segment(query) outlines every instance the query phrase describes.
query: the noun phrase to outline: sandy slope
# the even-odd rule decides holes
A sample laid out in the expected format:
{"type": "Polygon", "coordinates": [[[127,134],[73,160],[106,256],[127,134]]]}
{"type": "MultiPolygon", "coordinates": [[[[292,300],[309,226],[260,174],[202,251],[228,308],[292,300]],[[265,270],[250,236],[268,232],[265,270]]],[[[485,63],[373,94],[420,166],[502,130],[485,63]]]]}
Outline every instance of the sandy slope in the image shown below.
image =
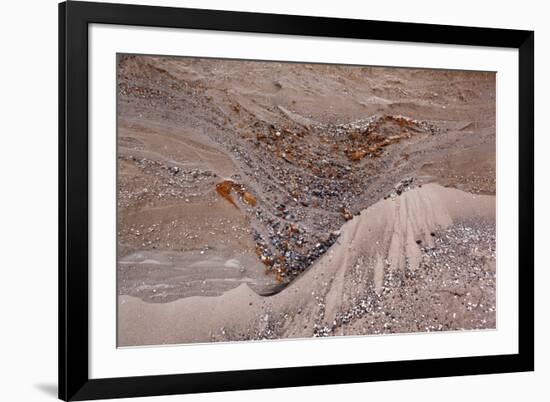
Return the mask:
{"type": "Polygon", "coordinates": [[[149,302],[165,302],[195,294],[217,294],[246,281],[260,294],[273,293],[309,267],[337,240],[335,234],[350,217],[393,192],[396,183],[408,177],[416,178],[413,186],[432,181],[474,193],[495,194],[494,110],[495,79],[492,73],[242,61],[189,58],[120,56],[118,74],[118,186],[118,217],[119,295],[128,294],[149,302]],[[230,179],[255,197],[257,204],[247,206],[237,194],[232,205],[216,194],[216,184],[230,179]],[[214,263],[205,272],[206,283],[196,280],[192,267],[198,257],[211,261],[234,259],[247,264],[215,269],[214,263]],[[135,258],[141,254],[168,263],[162,274],[135,258]]]}
{"type": "Polygon", "coordinates": [[[419,330],[491,327],[495,323],[494,293],[480,292],[480,281],[494,281],[494,255],[490,254],[491,247],[482,247],[483,242],[494,230],[495,196],[471,194],[432,183],[405,192],[400,196],[379,201],[342,226],[340,238],[319,261],[278,294],[267,297],[259,296],[244,283],[218,296],[209,297],[193,296],[167,303],[148,303],[134,297],[125,295],[119,297],[119,346],[134,345],[316,336],[353,333],[406,332],[419,330]],[[474,262],[461,265],[464,272],[457,273],[444,261],[437,260],[438,253],[474,262]],[[448,314],[452,306],[453,319],[447,320],[446,328],[433,326],[431,315],[448,314]],[[481,247],[461,247],[470,240],[461,234],[453,244],[455,230],[478,234],[471,240],[481,247]],[[458,280],[457,274],[470,278],[474,273],[467,270],[475,270],[476,281],[458,280]],[[399,297],[408,299],[405,307],[394,300],[399,297]],[[475,303],[468,301],[471,296],[477,298],[475,303]],[[452,288],[459,281],[461,289],[452,288]]]}
{"type": "Polygon", "coordinates": [[[124,345],[405,332],[495,327],[495,227],[494,216],[495,170],[495,73],[433,70],[121,55],[118,60],[118,249],[119,341],[124,345]]]}

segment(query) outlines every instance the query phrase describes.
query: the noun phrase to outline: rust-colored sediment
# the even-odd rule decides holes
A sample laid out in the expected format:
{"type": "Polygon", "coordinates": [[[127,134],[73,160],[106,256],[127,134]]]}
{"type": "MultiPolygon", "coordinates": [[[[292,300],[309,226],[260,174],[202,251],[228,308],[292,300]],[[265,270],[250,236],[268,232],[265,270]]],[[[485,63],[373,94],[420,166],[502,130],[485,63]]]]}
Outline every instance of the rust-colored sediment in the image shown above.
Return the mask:
{"type": "Polygon", "coordinates": [[[220,196],[227,200],[229,202],[234,206],[238,208],[237,204],[236,204],[231,195],[231,188],[232,190],[234,184],[231,180],[226,180],[216,184],[216,190],[220,196]]]}
{"type": "Polygon", "coordinates": [[[234,190],[241,196],[242,201],[249,205],[253,207],[256,206],[257,202],[256,198],[249,192],[245,190],[243,186],[230,180],[225,180],[215,185],[217,190],[218,194],[229,202],[234,206],[238,209],[238,207],[231,195],[231,191],[234,190]]]}

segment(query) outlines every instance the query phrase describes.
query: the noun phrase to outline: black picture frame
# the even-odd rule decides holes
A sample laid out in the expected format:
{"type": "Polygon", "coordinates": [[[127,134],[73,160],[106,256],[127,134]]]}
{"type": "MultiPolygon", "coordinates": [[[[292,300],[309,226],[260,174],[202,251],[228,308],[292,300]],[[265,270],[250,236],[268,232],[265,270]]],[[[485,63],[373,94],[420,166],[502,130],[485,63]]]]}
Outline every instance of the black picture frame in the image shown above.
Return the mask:
{"type": "Polygon", "coordinates": [[[297,16],[130,5],[69,1],[59,5],[59,398],[66,400],[81,400],[298,386],[498,373],[534,371],[534,32],[517,30],[297,16]],[[88,320],[88,260],[88,27],[90,23],[264,33],[411,42],[515,48],[519,50],[519,150],[519,258],[518,262],[519,288],[519,341],[517,354],[304,367],[98,379],[89,379],[88,320]]]}

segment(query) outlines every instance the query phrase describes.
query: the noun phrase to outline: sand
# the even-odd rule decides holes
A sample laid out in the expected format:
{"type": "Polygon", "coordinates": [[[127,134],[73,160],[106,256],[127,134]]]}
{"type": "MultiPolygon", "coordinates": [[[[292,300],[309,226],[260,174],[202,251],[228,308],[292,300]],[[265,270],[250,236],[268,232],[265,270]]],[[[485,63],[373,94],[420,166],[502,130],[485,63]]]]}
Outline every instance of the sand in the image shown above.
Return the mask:
{"type": "MultiPolygon", "coordinates": [[[[204,342],[215,340],[243,340],[249,338],[314,337],[316,327],[332,325],[338,312],[348,308],[353,295],[365,293],[365,281],[357,281],[363,277],[367,283],[372,283],[377,294],[382,294],[384,272],[418,271],[422,257],[422,248],[434,247],[434,237],[431,233],[440,232],[461,222],[495,221],[495,196],[474,195],[432,183],[406,192],[399,198],[380,201],[345,224],[338,242],[315,264],[292,283],[275,295],[268,297],[259,296],[244,283],[220,295],[212,297],[194,296],[167,303],[148,303],[131,296],[120,296],[119,301],[119,346],[204,342]],[[363,266],[358,276],[355,270],[359,261],[363,266]]],[[[466,327],[475,312],[464,316],[462,322],[455,323],[455,329],[466,327]]],[[[411,309],[425,309],[419,304],[411,305],[411,309]]]]}
{"type": "Polygon", "coordinates": [[[495,297],[495,73],[317,65],[169,57],[120,56],[118,62],[118,334],[119,346],[299,337],[496,328],[495,297]],[[220,183],[231,183],[229,195],[218,192],[220,183]]]}

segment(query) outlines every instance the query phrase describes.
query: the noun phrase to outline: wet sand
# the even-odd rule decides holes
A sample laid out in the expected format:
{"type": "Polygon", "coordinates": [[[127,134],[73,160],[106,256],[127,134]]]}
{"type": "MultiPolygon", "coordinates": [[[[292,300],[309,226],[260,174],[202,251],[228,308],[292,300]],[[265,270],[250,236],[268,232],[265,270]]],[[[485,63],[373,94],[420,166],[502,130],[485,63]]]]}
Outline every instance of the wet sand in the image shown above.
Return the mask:
{"type": "Polygon", "coordinates": [[[490,73],[272,63],[166,57],[120,56],[118,72],[118,337],[120,346],[178,343],[487,328],[495,328],[494,284],[495,276],[495,76],[490,73]]]}
{"type": "Polygon", "coordinates": [[[435,314],[443,314],[448,308],[447,303],[437,304],[450,296],[454,298],[455,294],[476,295],[476,307],[471,309],[467,303],[454,306],[454,318],[447,323],[445,329],[474,329],[480,327],[482,319],[495,320],[495,294],[491,287],[494,283],[494,255],[482,249],[473,249],[463,258],[473,260],[479,257],[484,261],[463,267],[462,276],[469,278],[479,268],[483,274],[474,280],[456,282],[452,275],[453,268],[429,261],[432,252],[460,251],[456,244],[438,245],[436,240],[449,234],[445,230],[461,227],[486,234],[494,229],[495,205],[494,196],[474,195],[435,184],[429,184],[403,193],[399,198],[380,201],[345,224],[338,242],[310,269],[277,294],[269,297],[262,297],[249,288],[246,283],[235,284],[234,288],[214,297],[194,296],[167,303],[149,303],[131,296],[120,296],[119,301],[119,346],[236,340],[356,334],[357,327],[365,329],[358,321],[372,321],[369,333],[410,332],[429,329],[433,324],[431,317],[435,314]],[[416,296],[407,301],[407,307],[391,320],[384,319],[386,309],[377,308],[392,303],[392,298],[401,296],[411,290],[416,296]],[[432,276],[435,280],[430,288],[418,290],[421,281],[412,279],[427,270],[446,270],[441,277],[432,276]],[[353,320],[344,322],[342,313],[353,309],[357,305],[364,305],[364,311],[353,320]],[[487,281],[483,298],[486,307],[480,307],[479,292],[481,276],[487,281]],[[392,283],[391,276],[398,277],[407,283],[392,283]],[[393,328],[387,326],[395,321],[403,321],[401,326],[393,328]]]}

